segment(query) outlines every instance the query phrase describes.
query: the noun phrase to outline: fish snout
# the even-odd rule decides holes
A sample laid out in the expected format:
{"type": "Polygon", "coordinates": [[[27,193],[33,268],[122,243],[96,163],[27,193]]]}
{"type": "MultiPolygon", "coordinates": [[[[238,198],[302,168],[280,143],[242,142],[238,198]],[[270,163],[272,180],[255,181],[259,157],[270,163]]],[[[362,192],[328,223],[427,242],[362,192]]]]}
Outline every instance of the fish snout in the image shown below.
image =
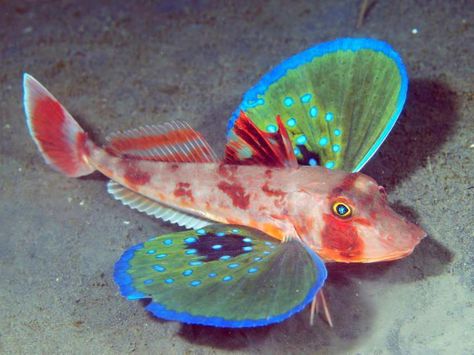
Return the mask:
{"type": "Polygon", "coordinates": [[[391,249],[390,258],[385,260],[392,260],[404,257],[412,253],[414,249],[427,234],[421,227],[407,220],[390,209],[389,210],[382,219],[381,217],[381,235],[383,236],[382,241],[386,246],[387,248],[391,249]]]}

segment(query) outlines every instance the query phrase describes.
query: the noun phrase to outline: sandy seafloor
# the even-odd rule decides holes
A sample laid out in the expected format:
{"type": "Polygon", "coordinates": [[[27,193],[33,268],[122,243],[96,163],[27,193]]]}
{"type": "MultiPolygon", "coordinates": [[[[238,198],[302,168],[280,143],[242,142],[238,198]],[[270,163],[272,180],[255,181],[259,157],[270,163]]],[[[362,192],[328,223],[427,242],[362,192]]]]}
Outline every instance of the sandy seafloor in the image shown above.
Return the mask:
{"type": "Polygon", "coordinates": [[[474,1],[376,1],[360,29],[355,28],[359,1],[93,1],[0,1],[0,353],[9,354],[218,354],[222,353],[305,354],[470,354],[474,348],[473,240],[474,146],[474,1]],[[387,41],[403,56],[410,78],[408,100],[403,114],[385,144],[363,171],[388,188],[390,200],[398,211],[422,225],[429,235],[409,258],[396,262],[367,265],[332,265],[326,289],[335,323],[333,330],[320,318],[312,328],[308,325],[309,309],[279,324],[262,328],[234,330],[185,325],[155,319],[145,311],[143,302],[128,302],[120,296],[112,278],[114,263],[125,249],[152,236],[179,229],[132,210],[113,200],[106,192],[104,179],[98,174],[79,179],[67,179],[44,165],[25,127],[21,98],[21,76],[26,70],[45,84],[71,111],[99,143],[112,131],[178,119],[188,121],[205,135],[220,154],[223,150],[226,121],[244,93],[260,76],[283,59],[314,44],[342,36],[371,37],[387,41]]]}

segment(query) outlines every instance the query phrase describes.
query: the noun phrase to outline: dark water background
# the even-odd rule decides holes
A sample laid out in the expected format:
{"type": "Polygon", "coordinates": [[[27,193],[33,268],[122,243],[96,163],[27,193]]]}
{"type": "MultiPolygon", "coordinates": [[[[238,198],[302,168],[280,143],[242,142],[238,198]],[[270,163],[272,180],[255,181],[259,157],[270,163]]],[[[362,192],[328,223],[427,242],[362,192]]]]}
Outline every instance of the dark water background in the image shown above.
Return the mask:
{"type": "Polygon", "coordinates": [[[238,353],[287,354],[345,353],[382,354],[469,354],[474,347],[473,272],[474,102],[474,1],[374,1],[360,28],[355,28],[361,1],[183,1],[0,1],[0,353],[113,354],[117,353],[194,354],[238,353]],[[386,186],[396,210],[420,223],[430,234],[409,258],[397,262],[368,265],[331,266],[327,292],[336,326],[331,330],[320,318],[313,327],[308,326],[309,309],[278,325],[255,329],[233,330],[193,326],[157,320],[148,314],[140,302],[128,302],[120,297],[112,279],[113,264],[124,250],[150,236],[175,231],[174,227],[128,209],[110,198],[105,189],[105,179],[96,174],[82,179],[67,179],[48,168],[39,156],[25,126],[21,102],[21,74],[26,71],[38,78],[64,103],[99,143],[112,131],[178,119],[188,121],[205,135],[219,153],[223,150],[226,121],[243,94],[267,70],[289,56],[319,42],[347,36],[372,37],[387,41],[403,56],[410,78],[408,101],[397,126],[364,171],[386,186]]]}

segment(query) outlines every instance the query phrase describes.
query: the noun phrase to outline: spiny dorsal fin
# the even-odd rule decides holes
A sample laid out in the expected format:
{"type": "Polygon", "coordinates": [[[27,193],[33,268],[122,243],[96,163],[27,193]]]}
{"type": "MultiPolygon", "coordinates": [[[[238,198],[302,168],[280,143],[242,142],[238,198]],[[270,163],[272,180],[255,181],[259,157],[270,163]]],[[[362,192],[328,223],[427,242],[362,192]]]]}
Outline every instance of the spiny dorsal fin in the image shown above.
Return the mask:
{"type": "Polygon", "coordinates": [[[233,130],[225,149],[224,161],[229,164],[260,165],[295,168],[298,166],[288,134],[279,116],[276,117],[276,121],[275,132],[265,132],[259,129],[242,110],[238,119],[235,123],[233,130]]]}
{"type": "Polygon", "coordinates": [[[217,161],[217,157],[210,146],[201,135],[184,122],[175,121],[158,125],[146,126],[122,132],[112,134],[106,138],[108,142],[106,146],[107,151],[115,155],[135,159],[159,161],[172,162],[212,162],[217,161]]]}
{"type": "Polygon", "coordinates": [[[160,204],[144,196],[132,191],[112,180],[110,180],[107,185],[107,191],[117,200],[121,201],[123,204],[139,211],[171,223],[191,229],[198,229],[213,223],[213,222],[193,216],[160,204]]]}

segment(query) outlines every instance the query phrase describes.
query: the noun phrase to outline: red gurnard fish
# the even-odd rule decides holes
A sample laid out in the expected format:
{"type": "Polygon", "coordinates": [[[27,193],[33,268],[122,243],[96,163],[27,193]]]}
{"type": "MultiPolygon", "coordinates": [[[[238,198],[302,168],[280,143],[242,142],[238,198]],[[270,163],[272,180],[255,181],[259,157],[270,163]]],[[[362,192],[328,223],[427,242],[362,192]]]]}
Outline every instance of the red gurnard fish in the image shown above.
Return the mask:
{"type": "Polygon", "coordinates": [[[407,85],[406,71],[398,55],[386,43],[368,39],[343,39],[319,45],[297,55],[280,64],[244,95],[244,100],[230,120],[224,158],[219,160],[202,136],[184,123],[176,122],[145,127],[111,135],[103,148],[97,146],[58,101],[29,74],[24,74],[24,104],[29,131],[46,162],[55,169],[70,177],[79,177],[98,170],[109,178],[108,190],[116,199],[133,208],[191,230],[153,238],[127,250],[116,264],[114,276],[122,294],[129,299],[152,298],[147,308],[158,317],[184,322],[229,327],[261,326],[281,321],[302,309],[318,296],[327,274],[323,262],[374,262],[400,259],[410,254],[426,233],[390,208],[385,191],[375,180],[359,171],[379,147],[397,120],[406,97],[407,85]]]}
{"type": "MultiPolygon", "coordinates": [[[[266,153],[258,145],[255,150],[265,159],[273,159],[275,166],[253,165],[240,165],[229,163],[236,144],[232,142],[226,147],[227,157],[219,162],[203,137],[184,123],[178,122],[142,128],[112,135],[103,149],[94,144],[64,107],[34,78],[26,74],[24,83],[26,116],[30,133],[47,163],[67,176],[77,177],[89,174],[97,170],[110,178],[109,191],[127,205],[151,211],[155,208],[170,207],[175,214],[169,221],[188,227],[200,227],[212,221],[253,227],[279,240],[295,238],[301,239],[325,261],[350,262],[371,262],[398,259],[408,255],[426,234],[422,229],[406,220],[391,209],[384,190],[374,179],[361,173],[347,173],[341,170],[331,170],[323,167],[299,166],[294,155],[284,127],[278,119],[282,142],[280,151],[273,151],[275,157],[262,156],[266,153]]],[[[254,135],[256,140],[268,141],[267,133],[261,131],[242,113],[236,123],[240,129],[254,135]]]]}

